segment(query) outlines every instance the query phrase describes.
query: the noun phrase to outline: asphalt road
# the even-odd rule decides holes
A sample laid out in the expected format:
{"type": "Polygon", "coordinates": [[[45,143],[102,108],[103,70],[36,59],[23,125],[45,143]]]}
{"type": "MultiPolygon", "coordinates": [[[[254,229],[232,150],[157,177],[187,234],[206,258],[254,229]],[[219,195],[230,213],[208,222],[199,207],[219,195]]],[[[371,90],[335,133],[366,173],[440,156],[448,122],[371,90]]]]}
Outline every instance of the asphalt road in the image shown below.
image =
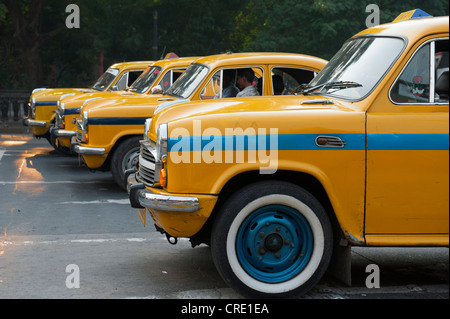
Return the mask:
{"type": "MultiPolygon", "coordinates": [[[[192,249],[188,240],[181,240],[174,246],[169,244],[163,236],[155,231],[152,225],[143,227],[136,211],[130,207],[127,195],[115,185],[110,172],[91,172],[85,167],[81,166],[77,157],[58,155],[45,140],[34,139],[28,134],[4,134],[0,133],[0,299],[26,299],[30,298],[61,299],[97,298],[108,299],[116,298],[147,299],[238,299],[242,298],[229,288],[220,277],[213,264],[209,247],[202,246],[192,249]]],[[[304,299],[449,299],[449,248],[354,248],[352,252],[352,287],[348,287],[327,275],[304,299]],[[365,271],[368,265],[376,265],[379,270],[379,288],[367,288],[366,281],[370,273],[365,271]]]]}

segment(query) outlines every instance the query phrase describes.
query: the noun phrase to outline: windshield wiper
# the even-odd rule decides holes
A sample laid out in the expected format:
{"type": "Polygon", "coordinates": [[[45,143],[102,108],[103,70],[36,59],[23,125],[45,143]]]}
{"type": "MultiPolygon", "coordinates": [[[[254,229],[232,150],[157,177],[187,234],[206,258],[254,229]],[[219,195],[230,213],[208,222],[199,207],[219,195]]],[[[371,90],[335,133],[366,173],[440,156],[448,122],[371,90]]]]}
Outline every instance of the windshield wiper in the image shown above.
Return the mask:
{"type": "Polygon", "coordinates": [[[338,89],[344,89],[354,87],[362,87],[362,85],[358,83],[351,81],[331,81],[333,82],[328,82],[313,86],[306,84],[301,85],[294,90],[291,94],[295,94],[298,90],[299,92],[296,94],[301,94],[306,95],[312,92],[313,91],[323,87],[328,87],[338,89]]]}

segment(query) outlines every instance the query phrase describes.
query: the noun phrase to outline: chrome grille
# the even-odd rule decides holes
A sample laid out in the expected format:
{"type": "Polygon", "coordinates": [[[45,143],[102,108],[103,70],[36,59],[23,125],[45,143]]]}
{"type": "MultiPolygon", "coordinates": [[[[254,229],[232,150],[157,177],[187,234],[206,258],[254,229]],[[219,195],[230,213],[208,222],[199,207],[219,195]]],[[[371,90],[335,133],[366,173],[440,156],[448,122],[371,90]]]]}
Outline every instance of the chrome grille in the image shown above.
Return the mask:
{"type": "Polygon", "coordinates": [[[142,141],[140,149],[139,168],[136,174],[136,178],[138,182],[144,183],[145,185],[150,187],[154,185],[155,179],[155,158],[152,153],[152,148],[149,142],[142,141]]]}
{"type": "Polygon", "coordinates": [[[79,118],[77,121],[76,119],[76,127],[78,131],[82,131],[83,129],[82,122],[79,118]]]}
{"type": "Polygon", "coordinates": [[[141,155],[143,158],[144,159],[154,164],[155,163],[155,159],[150,150],[143,144],[141,146],[141,155]]]}

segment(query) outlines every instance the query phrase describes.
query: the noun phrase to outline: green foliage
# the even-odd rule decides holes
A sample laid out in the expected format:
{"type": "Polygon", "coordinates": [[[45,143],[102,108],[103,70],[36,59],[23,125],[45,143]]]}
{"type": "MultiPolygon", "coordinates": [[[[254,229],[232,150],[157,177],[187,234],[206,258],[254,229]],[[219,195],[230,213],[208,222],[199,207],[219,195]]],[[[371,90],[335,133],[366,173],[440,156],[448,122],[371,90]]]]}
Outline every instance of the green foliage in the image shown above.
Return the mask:
{"type": "Polygon", "coordinates": [[[340,48],[344,41],[361,30],[366,28],[365,23],[366,19],[369,14],[365,11],[368,4],[375,3],[379,6],[381,23],[390,22],[402,12],[417,8],[421,8],[433,15],[448,15],[448,4],[446,0],[432,0],[424,2],[419,0],[409,0],[400,2],[393,0],[380,0],[376,2],[372,0],[347,0],[343,1],[327,0],[281,0],[277,1],[267,0],[252,0],[239,18],[245,15],[245,19],[241,19],[236,30],[237,34],[232,38],[235,47],[247,51],[279,51],[309,54],[329,59],[340,48]],[[244,34],[244,30],[250,31],[244,34]],[[246,16],[245,12],[250,12],[246,16]]]}
{"type": "Polygon", "coordinates": [[[99,75],[100,53],[104,56],[104,68],[118,61],[152,60],[153,32],[153,13],[158,11],[158,56],[174,51],[180,56],[198,56],[230,51],[236,52],[249,51],[270,51],[304,53],[330,59],[346,39],[365,28],[365,21],[368,14],[365,10],[368,4],[375,3],[380,7],[381,23],[391,22],[399,13],[418,7],[436,16],[448,15],[448,2],[444,0],[406,0],[402,1],[392,0],[303,0],[98,0],[0,0],[0,88],[15,89],[32,88],[38,86],[69,87],[90,85],[99,75]],[[80,7],[81,29],[66,29],[65,21],[69,13],[65,12],[66,6],[74,2],[80,7]],[[18,26],[31,30],[19,39],[16,33],[18,26]],[[16,4],[23,18],[9,11],[16,4]],[[38,17],[32,21],[24,18],[32,15],[38,17]],[[45,5],[42,11],[35,11],[40,5],[45,5]],[[30,58],[31,47],[35,56],[30,58]]]}

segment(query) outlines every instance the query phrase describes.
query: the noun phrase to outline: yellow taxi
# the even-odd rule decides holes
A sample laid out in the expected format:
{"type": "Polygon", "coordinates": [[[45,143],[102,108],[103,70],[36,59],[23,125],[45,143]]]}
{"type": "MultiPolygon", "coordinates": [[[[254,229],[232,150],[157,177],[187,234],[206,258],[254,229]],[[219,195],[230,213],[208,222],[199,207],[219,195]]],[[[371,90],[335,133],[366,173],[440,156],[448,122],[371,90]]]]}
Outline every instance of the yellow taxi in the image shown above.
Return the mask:
{"type": "Polygon", "coordinates": [[[309,81],[326,65],[327,61],[319,58],[297,54],[275,53],[244,53],[234,54],[228,53],[199,58],[193,63],[189,67],[170,88],[161,95],[150,96],[129,96],[106,100],[102,99],[89,102],[84,107],[81,119],[77,120],[77,143],[74,147],[75,152],[82,155],[83,160],[90,169],[103,169],[109,166],[117,184],[126,190],[126,183],[124,179],[124,170],[133,168],[137,165],[139,157],[140,142],[144,129],[144,123],[147,118],[152,116],[155,109],[159,110],[181,103],[194,100],[207,100],[216,99],[225,101],[243,94],[263,95],[288,94],[298,86],[309,81]],[[284,78],[286,86],[280,87],[278,80],[284,78]],[[240,90],[237,85],[242,85],[240,90]]]}
{"type": "Polygon", "coordinates": [[[336,254],[339,266],[349,265],[350,246],[449,246],[449,17],[430,17],[422,12],[420,19],[414,11],[403,19],[367,29],[350,38],[316,77],[298,90],[296,96],[252,97],[175,105],[155,114],[146,124],[138,171],[127,177],[131,205],[138,209],[144,224],[148,213],[159,231],[163,233],[174,243],[178,237],[189,237],[193,246],[203,243],[210,243],[214,263],[225,281],[242,295],[252,297],[291,297],[303,294],[313,287],[329,267],[332,254],[336,254]]]}
{"type": "Polygon", "coordinates": [[[50,131],[55,121],[55,112],[57,104],[60,99],[71,95],[98,92],[119,91],[124,89],[133,83],[148,66],[153,61],[138,61],[134,62],[117,63],[110,66],[96,82],[91,88],[71,88],[51,89],[41,88],[33,90],[28,106],[28,117],[23,122],[24,126],[28,126],[32,134],[36,137],[44,137],[55,147],[54,141],[52,141],[50,131]]]}
{"type": "Polygon", "coordinates": [[[136,81],[122,91],[104,92],[96,92],[87,94],[67,95],[58,101],[55,114],[55,126],[50,132],[52,136],[52,140],[56,140],[57,149],[65,153],[71,153],[71,138],[76,135],[76,119],[80,117],[83,107],[90,102],[96,100],[107,99],[103,101],[111,101],[107,98],[120,99],[137,95],[146,96],[159,93],[163,90],[167,90],[173,83],[187,68],[195,59],[190,57],[178,58],[168,58],[151,63],[136,81]]]}

